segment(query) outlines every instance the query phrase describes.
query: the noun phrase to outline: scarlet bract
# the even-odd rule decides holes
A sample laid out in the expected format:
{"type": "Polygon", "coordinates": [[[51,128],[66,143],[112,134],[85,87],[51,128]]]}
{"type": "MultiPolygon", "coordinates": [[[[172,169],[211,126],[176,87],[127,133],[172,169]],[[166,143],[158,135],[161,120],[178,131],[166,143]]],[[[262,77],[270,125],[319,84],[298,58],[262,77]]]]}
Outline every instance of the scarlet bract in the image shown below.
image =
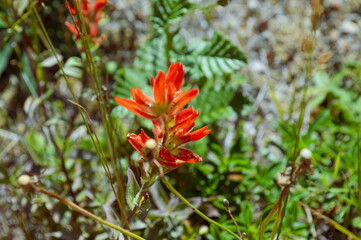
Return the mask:
{"type": "MultiPolygon", "coordinates": [[[[92,40],[96,42],[100,42],[101,40],[100,38],[96,38],[98,31],[98,22],[102,19],[103,15],[102,10],[105,8],[107,0],[95,0],[97,1],[92,0],[88,1],[89,0],[79,0],[79,6],[77,6],[78,11],[81,10],[82,15],[86,28],[87,32],[92,40]]],[[[81,38],[79,31],[79,20],[75,18],[75,25],[69,22],[65,22],[66,27],[73,33],[77,40],[81,38]]],[[[75,15],[77,10],[67,2],[66,6],[73,15],[75,15]]],[[[75,0],[77,4],[77,0],[75,0]]]]}
{"type": "MultiPolygon", "coordinates": [[[[154,158],[162,165],[171,168],[175,168],[181,165],[185,162],[193,163],[202,161],[202,158],[189,150],[179,147],[182,145],[189,142],[198,140],[209,134],[211,130],[206,126],[193,132],[192,131],[199,113],[190,106],[187,109],[181,110],[185,105],[195,98],[198,93],[198,89],[192,89],[185,92],[181,89],[183,82],[184,72],[182,64],[176,63],[171,65],[166,75],[161,70],[155,79],[151,78],[153,97],[145,95],[139,88],[131,89],[131,94],[134,100],[116,97],[114,98],[117,103],[138,115],[152,120],[154,125],[153,134],[154,132],[154,138],[157,143],[157,147],[152,150],[154,158]]],[[[141,134],[137,135],[133,133],[128,135],[128,140],[137,151],[145,158],[145,142],[151,138],[142,130],[141,134]]]]}

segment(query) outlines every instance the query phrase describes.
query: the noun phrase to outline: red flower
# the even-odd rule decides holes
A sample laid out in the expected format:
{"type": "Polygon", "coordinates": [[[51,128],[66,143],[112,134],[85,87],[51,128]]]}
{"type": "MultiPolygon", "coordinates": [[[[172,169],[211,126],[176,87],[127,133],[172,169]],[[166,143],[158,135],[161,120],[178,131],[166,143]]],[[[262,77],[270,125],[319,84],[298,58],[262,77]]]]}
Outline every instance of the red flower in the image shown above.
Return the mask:
{"type": "Polygon", "coordinates": [[[134,89],[131,89],[131,95],[135,101],[123,98],[115,97],[116,102],[136,114],[144,118],[155,119],[164,114],[175,114],[198,94],[198,89],[192,89],[186,92],[180,89],[183,82],[184,71],[182,66],[179,62],[171,65],[166,75],[161,70],[155,79],[151,77],[151,82],[154,98],[146,95],[138,88],[134,89]]]}
{"type": "MultiPolygon", "coordinates": [[[[78,9],[81,9],[81,13],[82,13],[87,32],[92,39],[93,39],[97,36],[98,28],[98,24],[102,17],[103,17],[103,12],[101,11],[105,8],[107,0],[99,0],[93,1],[83,0],[79,0],[79,4],[78,9]]],[[[78,19],[75,19],[75,25],[69,22],[65,22],[66,27],[74,34],[77,40],[80,39],[80,34],[78,30],[79,28],[79,23],[78,19]]],[[[73,15],[76,15],[76,11],[74,7],[72,7],[69,3],[65,5],[73,15]]]]}
{"type": "MultiPolygon", "coordinates": [[[[156,79],[151,78],[151,82],[154,98],[145,95],[139,88],[131,89],[131,95],[135,101],[122,98],[115,97],[116,102],[138,115],[143,117],[152,119],[154,126],[153,132],[155,140],[157,144],[152,155],[159,163],[168,168],[176,168],[186,162],[193,163],[202,161],[201,157],[189,150],[179,147],[183,144],[201,139],[210,133],[208,126],[203,127],[191,133],[195,125],[195,121],[199,114],[199,111],[193,110],[192,106],[180,111],[183,107],[197,95],[198,89],[192,89],[184,93],[181,89],[184,73],[183,66],[179,63],[171,65],[167,73],[159,72],[156,79]]],[[[146,159],[146,143],[150,138],[142,129],[141,134],[137,135],[133,133],[129,134],[127,138],[133,147],[146,159]]]]}
{"type": "Polygon", "coordinates": [[[133,133],[129,134],[128,133],[127,139],[131,144],[140,154],[144,156],[145,145],[146,141],[150,139],[150,137],[146,135],[143,129],[141,129],[141,134],[137,135],[133,133]]]}

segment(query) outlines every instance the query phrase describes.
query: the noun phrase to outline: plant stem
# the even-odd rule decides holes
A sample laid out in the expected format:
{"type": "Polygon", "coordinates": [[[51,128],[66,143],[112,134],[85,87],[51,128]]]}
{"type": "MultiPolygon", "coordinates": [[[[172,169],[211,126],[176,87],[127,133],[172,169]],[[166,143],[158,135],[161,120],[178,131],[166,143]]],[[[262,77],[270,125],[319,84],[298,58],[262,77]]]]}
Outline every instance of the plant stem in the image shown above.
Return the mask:
{"type": "MultiPolygon", "coordinates": [[[[44,35],[46,41],[44,42],[45,46],[47,44],[51,50],[55,58],[66,82],[69,90],[71,93],[74,100],[77,105],[82,118],[86,126],[96,151],[100,159],[102,160],[103,166],[109,178],[110,183],[112,188],[122,215],[126,224],[130,231],[130,229],[129,224],[126,217],[125,212],[122,205],[121,204],[119,199],[112,182],[111,174],[110,169],[108,173],[106,168],[105,166],[106,164],[109,169],[105,156],[99,151],[103,149],[101,149],[101,145],[97,146],[91,129],[85,118],[85,117],[76,97],[68,78],[65,72],[62,64],[57,56],[57,54],[48,34],[42,21],[35,6],[33,4],[32,9],[39,23],[41,29],[44,35]]],[[[96,134],[94,131],[94,135],[96,136],[96,134]]]]}
{"type": "MultiPolygon", "coordinates": [[[[83,16],[82,9],[79,7],[75,8],[76,14],[79,22],[80,20],[79,29],[81,34],[81,38],[84,49],[89,70],[91,74],[89,76],[93,83],[93,87],[95,94],[96,92],[98,106],[100,111],[101,120],[103,124],[106,141],[112,165],[113,165],[114,171],[116,171],[116,164],[114,152],[114,147],[111,132],[112,129],[110,125],[111,118],[110,114],[108,120],[106,115],[107,111],[107,103],[104,98],[101,89],[101,82],[98,76],[98,72],[92,54],[89,37],[83,16]]],[[[118,184],[120,199],[116,191],[114,193],[122,215],[129,229],[129,224],[126,219],[126,215],[123,207],[125,204],[125,198],[123,186],[124,186],[123,181],[122,175],[115,174],[115,179],[118,184]]],[[[79,0],[74,0],[72,1],[75,6],[80,6],[79,0]]],[[[106,158],[104,157],[104,162],[107,166],[109,168],[106,158]]],[[[108,174],[111,174],[110,169],[108,174]]],[[[78,25],[74,23],[75,26],[78,25]]]]}
{"type": "Polygon", "coordinates": [[[145,239],[121,227],[115,225],[111,223],[104,220],[90,212],[74,203],[58,195],[43,188],[35,186],[36,185],[30,185],[37,191],[43,193],[49,196],[57,199],[68,206],[75,211],[76,211],[100,223],[116,230],[120,232],[125,235],[137,240],[145,240],[145,239]]]}
{"type": "Polygon", "coordinates": [[[170,191],[174,194],[183,202],[189,207],[196,213],[201,217],[207,221],[211,224],[213,224],[223,230],[227,232],[237,239],[241,239],[241,237],[236,234],[229,229],[223,226],[217,222],[211,219],[203,213],[200,211],[182,196],[166,179],[164,176],[160,176],[163,182],[170,191]]]}

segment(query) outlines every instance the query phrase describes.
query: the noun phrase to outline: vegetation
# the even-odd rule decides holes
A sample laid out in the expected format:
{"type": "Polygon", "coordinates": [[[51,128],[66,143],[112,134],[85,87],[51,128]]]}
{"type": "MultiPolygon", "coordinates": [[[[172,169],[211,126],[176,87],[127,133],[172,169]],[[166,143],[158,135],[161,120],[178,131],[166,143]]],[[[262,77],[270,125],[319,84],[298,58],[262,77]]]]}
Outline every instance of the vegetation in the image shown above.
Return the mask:
{"type": "MultiPolygon", "coordinates": [[[[183,19],[200,11],[209,12],[227,5],[229,1],[219,1],[215,4],[201,5],[192,1],[176,0],[150,0],[149,31],[145,41],[133,49],[134,57],[130,61],[118,62],[110,58],[102,47],[108,40],[99,27],[109,24],[110,12],[115,3],[104,0],[40,1],[5,0],[0,3],[0,23],[2,40],[0,54],[1,99],[0,120],[0,239],[262,239],[361,239],[361,61],[345,61],[339,69],[325,69],[333,54],[317,52],[317,32],[323,20],[324,8],[321,0],[311,0],[309,6],[312,12],[308,19],[310,25],[299,53],[305,55],[302,87],[290,85],[294,92],[287,112],[281,105],[277,89],[268,82],[272,104],[277,108],[278,118],[273,120],[277,139],[266,138],[265,150],[255,144],[245,124],[257,100],[244,93],[244,84],[252,80],[246,72],[248,54],[230,40],[226,34],[215,31],[209,39],[199,37],[190,42],[182,33],[183,19]]],[[[127,50],[120,47],[116,51],[123,52],[127,50]]]]}

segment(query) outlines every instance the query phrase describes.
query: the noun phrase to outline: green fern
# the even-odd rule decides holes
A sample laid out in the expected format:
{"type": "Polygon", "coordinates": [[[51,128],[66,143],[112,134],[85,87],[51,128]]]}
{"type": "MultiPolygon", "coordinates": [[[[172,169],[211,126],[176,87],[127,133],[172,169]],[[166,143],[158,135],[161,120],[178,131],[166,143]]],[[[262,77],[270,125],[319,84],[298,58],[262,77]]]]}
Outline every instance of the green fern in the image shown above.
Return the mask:
{"type": "Polygon", "coordinates": [[[190,54],[186,55],[180,56],[181,61],[182,61],[189,65],[193,65],[192,74],[195,78],[200,78],[204,76],[209,79],[213,78],[216,76],[221,76],[232,73],[242,68],[247,63],[247,59],[244,53],[236,46],[230,41],[221,34],[216,32],[215,33],[211,40],[206,42],[201,43],[189,50],[190,54]]]}
{"type": "Polygon", "coordinates": [[[150,77],[147,73],[142,70],[140,70],[132,68],[124,67],[126,68],[119,69],[115,75],[114,74],[114,79],[116,80],[115,84],[113,86],[114,88],[113,95],[118,97],[129,98],[131,97],[130,92],[131,88],[135,88],[137,87],[143,90],[144,92],[149,93],[150,91],[150,77]]]}
{"type": "Polygon", "coordinates": [[[190,10],[192,6],[192,4],[186,0],[153,0],[152,8],[153,10],[153,14],[151,17],[151,21],[155,30],[159,32],[163,32],[163,30],[169,26],[169,24],[173,23],[181,19],[186,13],[186,12],[190,10]]]}
{"type": "Polygon", "coordinates": [[[235,116],[235,112],[229,104],[232,100],[235,94],[235,90],[230,88],[226,85],[214,88],[214,84],[215,85],[213,81],[209,81],[202,89],[196,98],[193,102],[194,109],[197,109],[206,114],[200,115],[199,119],[199,123],[202,124],[206,123],[207,124],[217,121],[221,119],[226,119],[231,116],[235,116]]]}
{"type": "Polygon", "coordinates": [[[160,70],[165,71],[169,68],[166,64],[166,57],[164,45],[164,39],[161,37],[157,38],[154,38],[142,45],[142,46],[137,52],[137,56],[134,63],[135,65],[136,66],[144,70],[150,74],[151,76],[155,76],[160,70]]]}

